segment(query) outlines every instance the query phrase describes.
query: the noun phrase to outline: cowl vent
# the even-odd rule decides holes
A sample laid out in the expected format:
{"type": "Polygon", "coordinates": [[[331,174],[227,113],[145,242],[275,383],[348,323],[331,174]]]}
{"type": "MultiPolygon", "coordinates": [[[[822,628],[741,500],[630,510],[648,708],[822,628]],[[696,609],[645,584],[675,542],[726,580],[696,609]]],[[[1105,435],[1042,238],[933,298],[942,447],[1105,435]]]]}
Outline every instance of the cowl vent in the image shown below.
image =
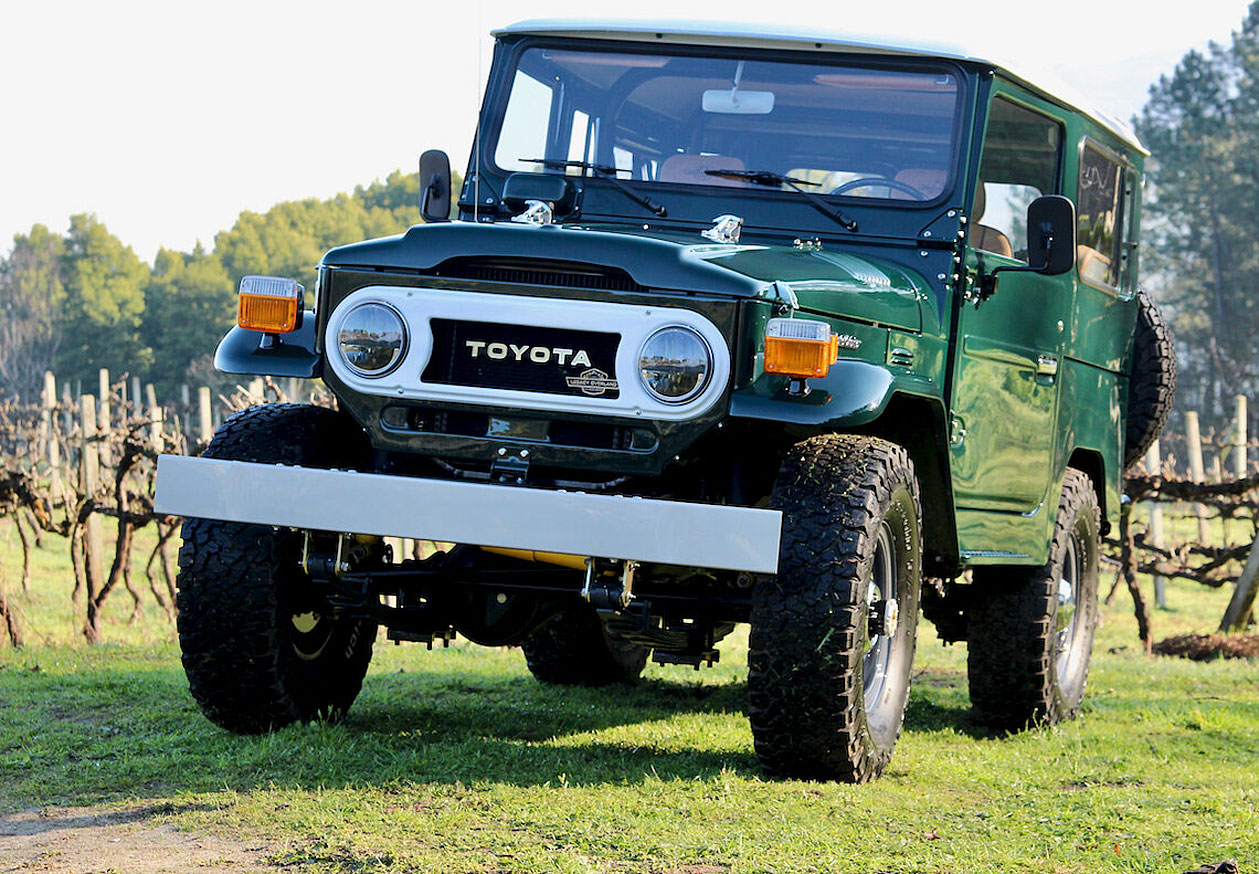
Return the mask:
{"type": "Polygon", "coordinates": [[[447,278],[464,279],[485,282],[568,288],[577,288],[608,291],[647,292],[647,288],[637,283],[622,269],[571,262],[528,259],[501,259],[457,258],[443,262],[431,271],[431,275],[447,278]]]}

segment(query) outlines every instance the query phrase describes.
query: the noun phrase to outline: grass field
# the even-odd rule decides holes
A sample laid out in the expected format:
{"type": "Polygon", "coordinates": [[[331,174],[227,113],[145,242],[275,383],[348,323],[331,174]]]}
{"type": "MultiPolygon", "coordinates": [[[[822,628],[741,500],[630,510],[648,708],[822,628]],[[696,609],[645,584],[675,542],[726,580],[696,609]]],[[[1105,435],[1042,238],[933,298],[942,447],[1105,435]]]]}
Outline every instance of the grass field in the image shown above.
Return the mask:
{"type": "MultiPolygon", "coordinates": [[[[1104,611],[1084,712],[1076,722],[1006,738],[988,737],[969,721],[964,646],[941,647],[929,625],[921,626],[913,690],[897,756],[884,779],[863,787],[760,779],[745,717],[745,636],[724,647],[721,665],[700,673],[651,665],[643,682],[626,690],[545,689],[529,677],[519,652],[460,645],[432,652],[380,643],[361,696],[344,724],[291,727],[263,737],[233,737],[202,718],[187,692],[171,628],[151,600],[134,626],[127,593],[117,592],[106,609],[104,646],[84,647],[69,608],[70,576],[63,543],[47,542],[30,596],[19,591],[17,540],[8,522],[0,523],[0,551],[11,599],[23,609],[30,647],[0,651],[0,812],[68,805],[135,809],[184,833],[242,841],[257,849],[264,867],[310,871],[537,872],[899,872],[1177,872],[1226,858],[1238,859],[1243,873],[1259,870],[1259,663],[1156,660],[1142,655],[1126,594],[1104,611]]],[[[1172,584],[1169,610],[1155,613],[1156,635],[1214,630],[1229,592],[1172,584]]],[[[112,864],[105,844],[98,871],[112,864]]]]}

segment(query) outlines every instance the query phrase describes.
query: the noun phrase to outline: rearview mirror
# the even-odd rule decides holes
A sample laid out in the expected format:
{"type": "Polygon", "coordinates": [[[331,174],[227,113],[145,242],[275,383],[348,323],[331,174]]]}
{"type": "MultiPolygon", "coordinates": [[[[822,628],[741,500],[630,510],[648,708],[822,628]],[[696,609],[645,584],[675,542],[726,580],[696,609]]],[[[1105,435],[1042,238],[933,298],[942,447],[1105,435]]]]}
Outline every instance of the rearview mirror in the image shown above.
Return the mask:
{"type": "Polygon", "coordinates": [[[421,215],[426,222],[440,222],[449,221],[451,205],[451,177],[449,159],[444,150],[427,150],[420,156],[419,173],[421,215]]]}
{"type": "Polygon", "coordinates": [[[702,100],[702,107],[705,112],[725,114],[768,114],[774,109],[775,93],[766,91],[743,91],[736,89],[711,89],[703,91],[702,100]]]}
{"type": "Polygon", "coordinates": [[[1070,199],[1061,195],[1046,195],[1036,199],[1028,206],[1028,261],[1031,268],[1045,275],[1061,275],[1074,269],[1076,261],[1076,224],[1075,207],[1070,199]]]}

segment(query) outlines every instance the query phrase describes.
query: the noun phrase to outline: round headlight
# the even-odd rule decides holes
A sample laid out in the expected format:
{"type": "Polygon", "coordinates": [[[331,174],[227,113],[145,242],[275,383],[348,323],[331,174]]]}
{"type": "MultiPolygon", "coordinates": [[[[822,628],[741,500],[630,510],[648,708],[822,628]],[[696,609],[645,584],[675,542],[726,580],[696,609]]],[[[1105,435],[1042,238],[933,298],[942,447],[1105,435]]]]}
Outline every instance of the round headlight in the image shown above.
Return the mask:
{"type": "Polygon", "coordinates": [[[392,307],[378,303],[363,303],[354,308],[341,321],[337,336],[339,350],[344,361],[358,374],[368,377],[378,377],[386,374],[396,366],[405,352],[407,337],[404,320],[392,307]]]}
{"type": "Polygon", "coordinates": [[[645,343],[640,354],[639,365],[640,375],[643,385],[652,396],[665,403],[677,404],[689,401],[701,393],[707,384],[712,365],[712,354],[706,341],[695,331],[682,327],[668,327],[655,332],[645,343]]]}

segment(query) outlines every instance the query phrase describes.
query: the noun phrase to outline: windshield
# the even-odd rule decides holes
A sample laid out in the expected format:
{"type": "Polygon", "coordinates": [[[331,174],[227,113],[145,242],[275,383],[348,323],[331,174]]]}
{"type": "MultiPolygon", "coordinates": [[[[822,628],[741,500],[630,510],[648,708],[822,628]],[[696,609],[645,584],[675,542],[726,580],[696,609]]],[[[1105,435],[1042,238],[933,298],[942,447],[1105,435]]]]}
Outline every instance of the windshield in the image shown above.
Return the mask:
{"type": "Polygon", "coordinates": [[[945,191],[953,156],[959,87],[957,78],[946,69],[908,71],[869,67],[700,56],[531,48],[521,52],[493,154],[496,165],[505,171],[552,172],[598,176],[592,164],[624,181],[698,185],[798,192],[800,183],[816,194],[918,201],[933,200],[945,191]],[[796,184],[765,178],[768,173],[792,178],[796,184]]]}

